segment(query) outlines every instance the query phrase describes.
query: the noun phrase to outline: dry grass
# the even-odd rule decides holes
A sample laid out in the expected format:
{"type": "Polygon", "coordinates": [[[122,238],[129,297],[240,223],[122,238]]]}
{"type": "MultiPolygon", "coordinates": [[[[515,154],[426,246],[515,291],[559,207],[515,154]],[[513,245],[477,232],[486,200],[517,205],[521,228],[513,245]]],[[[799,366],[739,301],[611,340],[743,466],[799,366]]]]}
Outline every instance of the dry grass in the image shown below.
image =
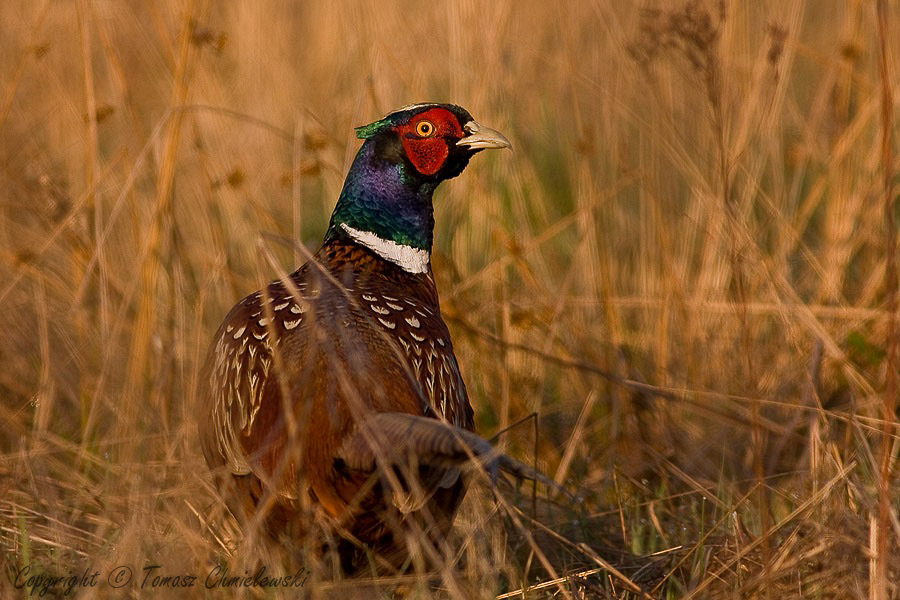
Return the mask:
{"type": "MultiPolygon", "coordinates": [[[[886,227],[896,207],[889,195],[896,169],[880,135],[897,97],[897,2],[887,3],[888,34],[880,33],[874,3],[831,1],[613,2],[463,2],[255,3],[5,0],[0,7],[0,440],[0,596],[23,595],[13,587],[22,567],[57,577],[96,569],[104,579],[80,596],[115,596],[104,578],[118,565],[200,575],[230,561],[237,537],[216,499],[198,447],[192,416],[198,368],[214,328],[234,301],[276,275],[264,257],[271,251],[286,269],[298,260],[286,238],[316,247],[356,147],[351,128],[408,102],[437,99],[458,103],[514,141],[515,152],[482,157],[438,194],[435,263],[443,303],[482,433],[490,434],[535,412],[539,415],[538,465],[584,498],[580,506],[541,499],[534,514],[528,494],[475,487],[459,520],[460,563],[431,578],[418,573],[398,581],[340,582],[314,572],[303,590],[324,597],[380,597],[402,588],[417,596],[494,598],[536,584],[529,597],[638,597],[634,584],[651,597],[851,598],[899,596],[898,491],[890,477],[897,451],[890,382],[897,350],[887,353],[896,302],[886,227]],[[882,63],[894,67],[893,95],[881,85],[882,63]],[[888,493],[879,517],[879,486],[888,493]]],[[[535,448],[532,426],[520,425],[502,439],[512,453],[528,461],[535,448]]],[[[275,576],[304,566],[282,556],[263,556],[275,576]]],[[[239,591],[193,589],[182,596],[230,597],[239,591]]],[[[147,592],[134,581],[124,588],[135,597],[147,592]]]]}

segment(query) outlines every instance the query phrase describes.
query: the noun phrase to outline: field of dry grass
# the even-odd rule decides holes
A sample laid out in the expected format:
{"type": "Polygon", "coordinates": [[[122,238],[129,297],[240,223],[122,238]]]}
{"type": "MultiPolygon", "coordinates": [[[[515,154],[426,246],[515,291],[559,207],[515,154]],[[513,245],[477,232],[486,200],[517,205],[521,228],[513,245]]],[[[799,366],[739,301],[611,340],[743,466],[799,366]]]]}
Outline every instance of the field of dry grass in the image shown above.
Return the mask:
{"type": "MultiPolygon", "coordinates": [[[[230,561],[237,536],[218,503],[197,443],[193,418],[197,373],[212,333],[232,303],[301,260],[294,241],[316,249],[358,143],[352,130],[403,104],[426,100],[453,101],[510,138],[515,151],[480,157],[436,197],[435,274],[481,433],[488,436],[536,412],[539,432],[527,421],[500,438],[507,449],[578,493],[578,505],[541,492],[536,512],[525,488],[495,497],[485,484],[474,487],[458,521],[460,563],[433,577],[418,573],[402,579],[414,597],[494,598],[536,585],[527,597],[884,598],[900,596],[899,487],[891,482],[896,434],[891,406],[898,362],[888,334],[896,328],[894,209],[885,199],[897,166],[882,131],[892,128],[881,64],[898,66],[898,4],[885,0],[888,32],[880,31],[875,3],[850,0],[611,2],[243,2],[103,0],[3,0],[0,17],[0,597],[24,596],[22,572],[55,576],[100,572],[96,587],[74,587],[79,597],[143,597],[142,568],[158,564],[162,575],[199,574],[198,588],[176,592],[183,597],[244,597],[246,591],[201,587],[207,572],[230,561]],[[137,575],[119,591],[107,579],[121,565],[137,575]]],[[[397,581],[335,582],[315,572],[302,589],[320,597],[389,597],[397,581]]],[[[266,563],[275,575],[294,573],[303,564],[279,556],[266,563]]],[[[294,597],[294,592],[254,590],[252,596],[294,597]]]]}

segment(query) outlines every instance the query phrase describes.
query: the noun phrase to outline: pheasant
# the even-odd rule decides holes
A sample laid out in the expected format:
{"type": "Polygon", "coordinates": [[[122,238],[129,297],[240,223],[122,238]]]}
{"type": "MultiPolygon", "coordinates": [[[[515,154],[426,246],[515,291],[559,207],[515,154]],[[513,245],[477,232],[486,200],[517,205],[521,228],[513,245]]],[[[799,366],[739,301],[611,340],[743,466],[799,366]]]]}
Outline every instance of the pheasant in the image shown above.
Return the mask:
{"type": "Polygon", "coordinates": [[[348,173],[322,245],[312,259],[291,274],[244,298],[228,313],[212,340],[204,369],[198,423],[203,454],[233,515],[243,524],[260,523],[271,536],[287,535],[302,540],[312,533],[312,522],[330,523],[340,542],[337,548],[342,568],[351,574],[367,564],[367,552],[376,554],[395,570],[409,558],[403,532],[415,522],[437,548],[450,529],[456,511],[466,491],[467,477],[461,466],[474,456],[485,458],[491,468],[506,468],[516,461],[492,451],[491,445],[474,433],[473,411],[440,307],[430,260],[434,222],[432,194],[442,181],[461,175],[472,156],[484,149],[506,148],[511,145],[501,133],[478,124],[465,109],[451,104],[424,103],[404,107],[355,130],[363,142],[348,173]]]}

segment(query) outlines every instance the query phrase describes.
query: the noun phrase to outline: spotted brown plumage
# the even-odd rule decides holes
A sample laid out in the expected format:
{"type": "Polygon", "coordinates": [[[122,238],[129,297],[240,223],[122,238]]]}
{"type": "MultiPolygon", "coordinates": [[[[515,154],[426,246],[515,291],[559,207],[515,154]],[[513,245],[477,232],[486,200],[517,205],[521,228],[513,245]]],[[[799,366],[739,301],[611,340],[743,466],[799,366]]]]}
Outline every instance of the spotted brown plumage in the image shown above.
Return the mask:
{"type": "Polygon", "coordinates": [[[498,132],[479,126],[465,110],[452,105],[425,104],[402,108],[356,132],[365,140],[349,172],[323,244],[311,259],[288,277],[244,298],[230,311],[212,340],[203,376],[199,428],[203,451],[235,516],[246,525],[257,516],[274,538],[283,533],[303,538],[311,529],[307,505],[354,543],[341,546],[340,559],[345,570],[354,571],[365,562],[360,544],[397,567],[406,556],[401,527],[416,522],[436,544],[446,534],[467,485],[458,465],[469,456],[485,454],[490,446],[474,434],[473,413],[447,328],[442,318],[430,261],[433,230],[432,194],[439,182],[460,174],[476,151],[510,145],[498,132]],[[385,470],[415,458],[413,471],[385,470]]]}

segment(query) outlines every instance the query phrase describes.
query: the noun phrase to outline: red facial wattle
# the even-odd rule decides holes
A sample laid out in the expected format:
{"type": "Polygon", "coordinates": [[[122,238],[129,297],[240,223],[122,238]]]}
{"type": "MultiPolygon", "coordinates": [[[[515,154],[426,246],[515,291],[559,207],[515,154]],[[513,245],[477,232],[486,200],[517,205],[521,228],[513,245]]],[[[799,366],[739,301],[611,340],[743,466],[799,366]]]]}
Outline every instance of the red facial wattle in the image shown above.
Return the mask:
{"type": "Polygon", "coordinates": [[[426,111],[417,115],[407,123],[397,128],[405,151],[410,161],[419,173],[428,176],[433,175],[439,171],[446,162],[450,151],[449,144],[454,142],[447,140],[458,140],[464,136],[463,130],[455,115],[446,109],[437,107],[426,111]],[[430,125],[434,128],[426,135],[422,134],[429,129],[426,125],[430,125]]]}

